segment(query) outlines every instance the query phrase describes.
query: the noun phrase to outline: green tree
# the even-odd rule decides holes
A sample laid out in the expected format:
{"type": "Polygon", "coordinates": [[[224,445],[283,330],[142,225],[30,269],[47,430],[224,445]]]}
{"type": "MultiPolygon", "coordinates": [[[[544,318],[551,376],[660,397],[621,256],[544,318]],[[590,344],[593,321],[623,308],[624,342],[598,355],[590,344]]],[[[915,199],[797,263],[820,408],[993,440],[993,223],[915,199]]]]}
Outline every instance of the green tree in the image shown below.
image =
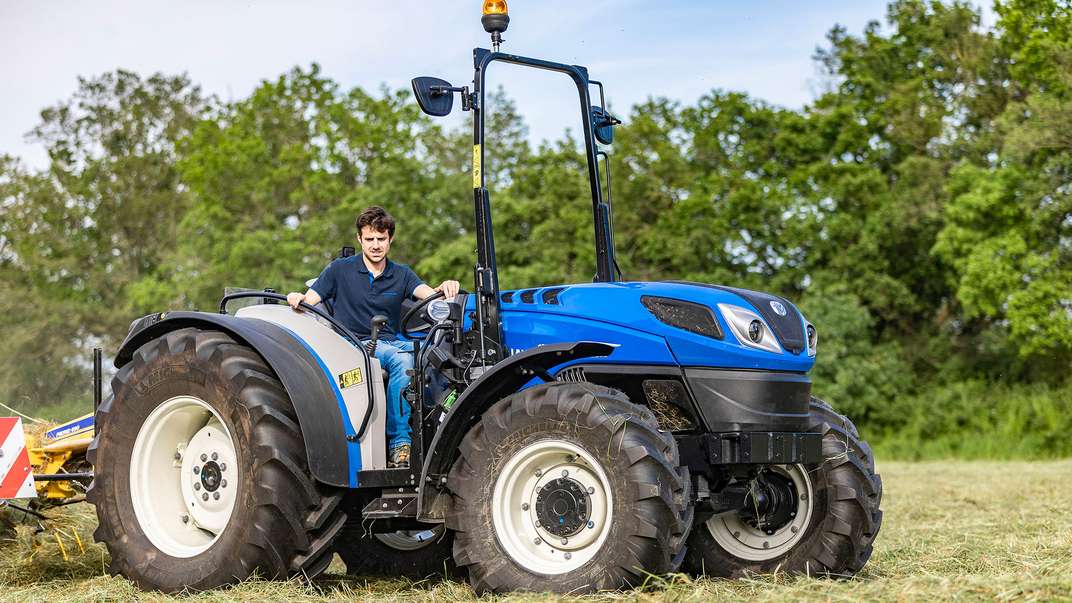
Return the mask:
{"type": "Polygon", "coordinates": [[[144,79],[134,73],[119,71],[80,81],[72,98],[44,110],[30,138],[46,147],[50,161],[48,170],[30,173],[9,159],[2,164],[2,249],[5,293],[0,310],[0,327],[5,331],[5,356],[21,358],[17,366],[0,368],[0,397],[54,404],[80,394],[88,400],[88,382],[74,378],[84,374],[90,343],[113,349],[125,334],[131,318],[145,311],[132,289],[137,281],[157,273],[165,256],[176,244],[176,225],[190,202],[175,168],[177,144],[208,106],[205,98],[186,76],[170,77],[155,75],[144,79]]]}

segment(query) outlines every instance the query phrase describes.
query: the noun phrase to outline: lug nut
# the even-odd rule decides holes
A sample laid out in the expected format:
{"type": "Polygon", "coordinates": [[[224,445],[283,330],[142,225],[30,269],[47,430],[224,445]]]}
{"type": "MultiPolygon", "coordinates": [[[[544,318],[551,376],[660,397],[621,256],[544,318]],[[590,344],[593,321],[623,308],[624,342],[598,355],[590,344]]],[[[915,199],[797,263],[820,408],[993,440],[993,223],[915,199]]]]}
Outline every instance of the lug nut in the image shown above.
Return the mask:
{"type": "Polygon", "coordinates": [[[799,496],[802,501],[807,500],[807,493],[803,493],[799,496]]]}
{"type": "Polygon", "coordinates": [[[221,463],[220,466],[220,470],[222,471],[226,471],[227,467],[226,463],[221,463]]]}
{"type": "Polygon", "coordinates": [[[189,522],[189,515],[183,515],[182,518],[182,522],[185,524],[189,522]]]}
{"type": "Polygon", "coordinates": [[[594,529],[595,526],[594,521],[590,521],[592,520],[588,521],[587,526],[590,529],[594,529]]]}
{"type": "Polygon", "coordinates": [[[799,527],[797,526],[791,526],[791,531],[792,533],[796,533],[799,532],[799,527]]]}
{"type": "Polygon", "coordinates": [[[200,460],[203,462],[207,461],[208,458],[206,454],[202,453],[200,456],[200,460]]]}
{"type": "Polygon", "coordinates": [[[529,504],[527,503],[522,503],[521,507],[523,511],[525,511],[529,510],[529,504]]]}
{"type": "Polygon", "coordinates": [[[563,469],[561,473],[562,477],[567,477],[569,472],[565,469],[563,469]]]}
{"type": "Polygon", "coordinates": [[[195,490],[199,490],[201,489],[201,485],[199,482],[195,482],[194,487],[195,490]]]}
{"type": "Polygon", "coordinates": [[[733,535],[735,538],[739,538],[740,536],[740,531],[735,531],[734,530],[733,535]]]}
{"type": "Polygon", "coordinates": [[[220,493],[218,492],[214,492],[213,495],[213,499],[215,500],[219,500],[220,497],[220,493]]]}
{"type": "Polygon", "coordinates": [[[194,466],[193,469],[193,473],[196,474],[200,473],[200,467],[198,466],[194,466]]]}
{"type": "Polygon", "coordinates": [[[181,455],[179,452],[175,452],[174,457],[175,460],[181,460],[181,455]]]}
{"type": "Polygon", "coordinates": [[[227,480],[225,479],[221,481],[221,486],[222,488],[226,488],[227,486],[227,480]]]}
{"type": "Polygon", "coordinates": [[[570,560],[571,558],[571,554],[570,552],[566,552],[564,555],[564,557],[566,560],[570,560]]]}
{"type": "Polygon", "coordinates": [[[594,487],[589,486],[587,489],[588,494],[594,494],[595,490],[594,487]]]}
{"type": "Polygon", "coordinates": [[[564,546],[568,544],[568,539],[564,538],[560,541],[563,546],[564,546]]]}
{"type": "Polygon", "coordinates": [[[542,539],[540,537],[536,537],[535,539],[534,537],[534,544],[538,545],[542,543],[542,539]]]}
{"type": "Polygon", "coordinates": [[[202,494],[202,500],[207,502],[209,495],[207,492],[202,494]]]}
{"type": "Polygon", "coordinates": [[[769,548],[769,542],[765,541],[764,540],[763,547],[765,549],[769,548]]]}
{"type": "Polygon", "coordinates": [[[537,469],[535,472],[535,476],[537,477],[541,477],[543,473],[541,469],[537,469]]]}
{"type": "Polygon", "coordinates": [[[212,460],[214,461],[218,460],[218,454],[215,452],[214,451],[211,455],[212,460]]]}

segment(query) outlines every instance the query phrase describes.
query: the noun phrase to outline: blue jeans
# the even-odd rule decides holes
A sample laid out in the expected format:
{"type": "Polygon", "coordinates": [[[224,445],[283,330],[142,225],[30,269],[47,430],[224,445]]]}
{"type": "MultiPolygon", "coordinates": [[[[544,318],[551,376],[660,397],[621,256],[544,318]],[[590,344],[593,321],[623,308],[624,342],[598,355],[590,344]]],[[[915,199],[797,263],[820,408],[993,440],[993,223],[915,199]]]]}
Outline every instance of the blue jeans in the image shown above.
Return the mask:
{"type": "Polygon", "coordinates": [[[411,442],[409,421],[410,417],[410,404],[403,399],[402,392],[409,385],[411,378],[406,372],[413,367],[413,342],[406,340],[385,340],[379,339],[377,345],[375,356],[389,375],[387,390],[386,438],[388,443],[388,449],[411,442]]]}

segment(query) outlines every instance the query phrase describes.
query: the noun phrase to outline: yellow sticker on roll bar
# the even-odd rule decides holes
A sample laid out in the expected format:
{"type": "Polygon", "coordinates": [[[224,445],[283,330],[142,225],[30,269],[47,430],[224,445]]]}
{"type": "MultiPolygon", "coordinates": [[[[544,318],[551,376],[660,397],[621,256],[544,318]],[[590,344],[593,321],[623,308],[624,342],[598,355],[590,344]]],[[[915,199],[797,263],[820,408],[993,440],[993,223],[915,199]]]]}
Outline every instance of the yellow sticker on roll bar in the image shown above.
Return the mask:
{"type": "Polygon", "coordinates": [[[477,144],[473,147],[472,171],[473,173],[473,188],[480,188],[481,184],[481,171],[482,167],[481,162],[481,145],[477,144]]]}

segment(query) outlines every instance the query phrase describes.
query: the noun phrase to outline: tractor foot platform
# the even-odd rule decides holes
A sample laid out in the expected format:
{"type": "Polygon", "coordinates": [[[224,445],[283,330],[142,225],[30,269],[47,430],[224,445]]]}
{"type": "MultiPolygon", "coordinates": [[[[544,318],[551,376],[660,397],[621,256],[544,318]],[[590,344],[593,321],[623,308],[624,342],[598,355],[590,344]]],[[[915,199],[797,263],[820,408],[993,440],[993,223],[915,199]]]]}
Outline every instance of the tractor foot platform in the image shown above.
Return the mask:
{"type": "Polygon", "coordinates": [[[394,492],[384,492],[382,496],[372,501],[363,508],[362,515],[363,519],[379,519],[416,517],[417,509],[416,492],[411,489],[400,489],[394,492]]]}

